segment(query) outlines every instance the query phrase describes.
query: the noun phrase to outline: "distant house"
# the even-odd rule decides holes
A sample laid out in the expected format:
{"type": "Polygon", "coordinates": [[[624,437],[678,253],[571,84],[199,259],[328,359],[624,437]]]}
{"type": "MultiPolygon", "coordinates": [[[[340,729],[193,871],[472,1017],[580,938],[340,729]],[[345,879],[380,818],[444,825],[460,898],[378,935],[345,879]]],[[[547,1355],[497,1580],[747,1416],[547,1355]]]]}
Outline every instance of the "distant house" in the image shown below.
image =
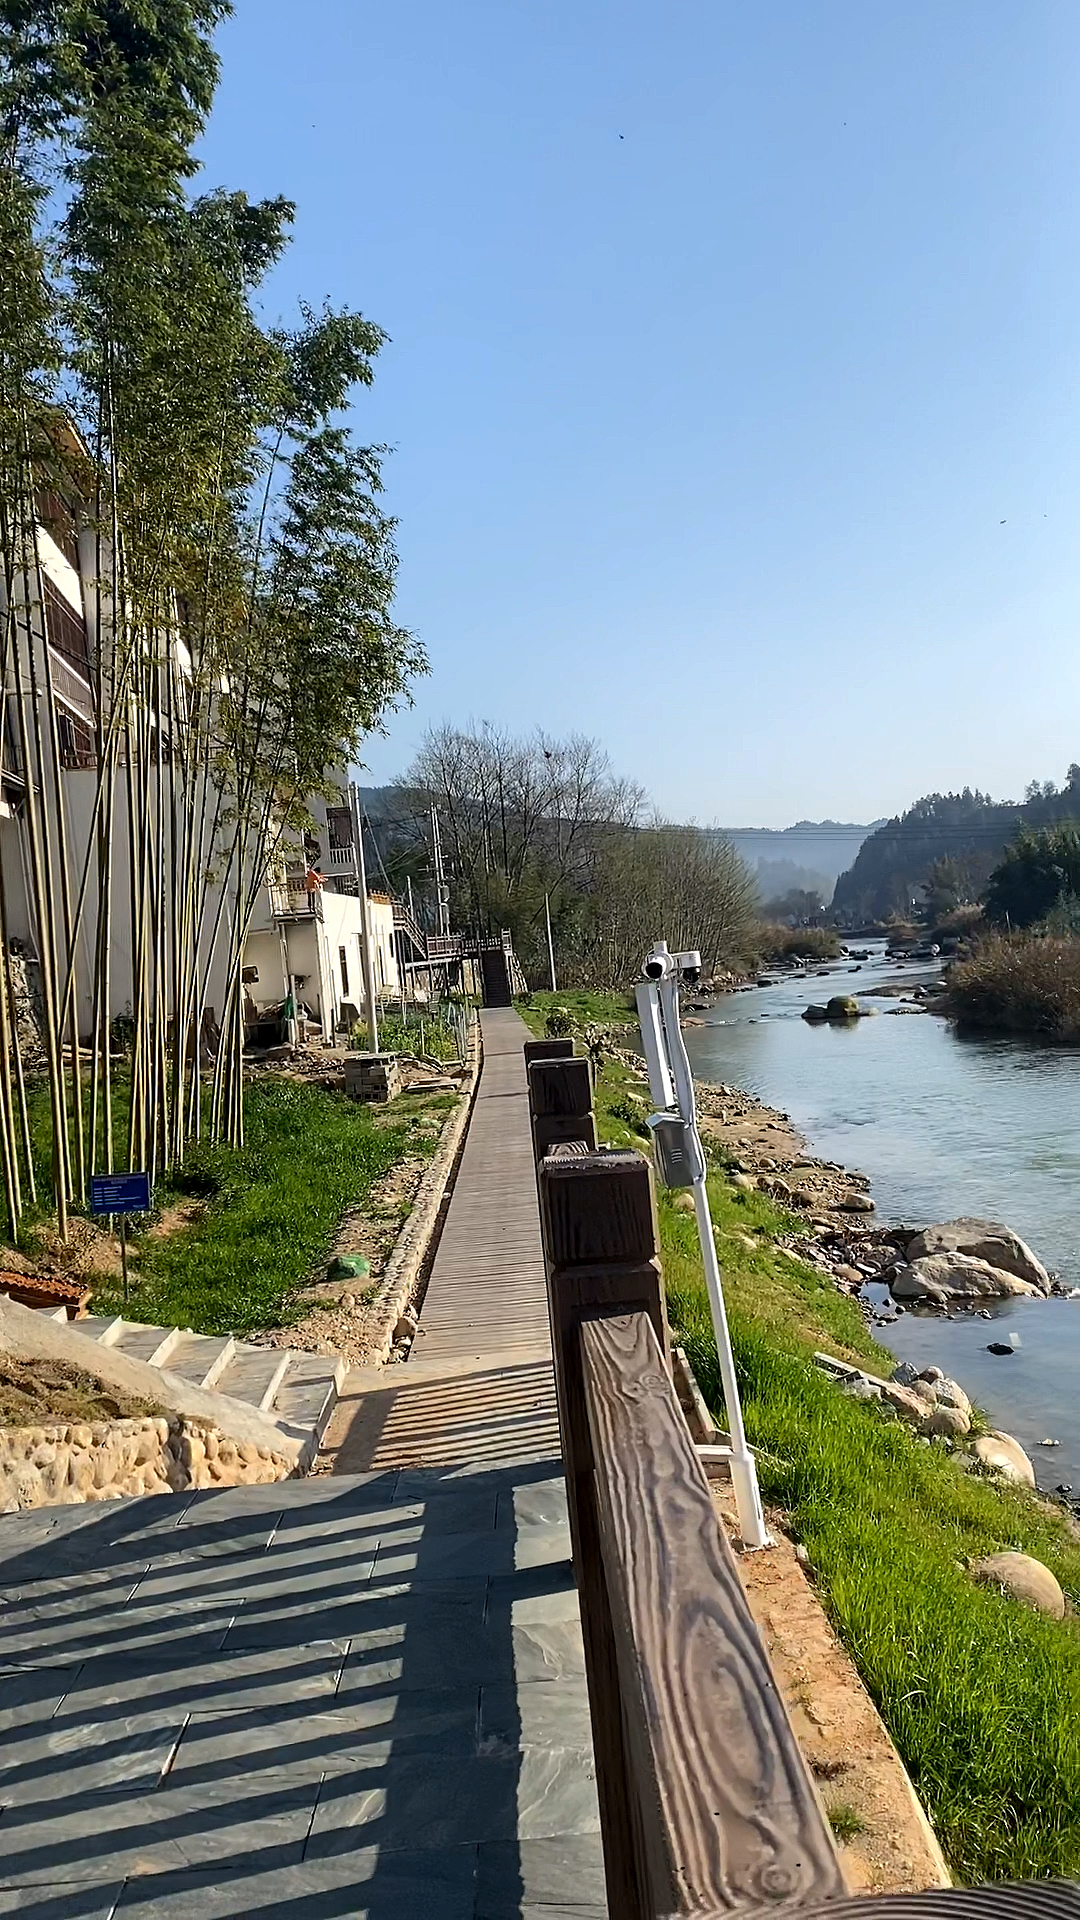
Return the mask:
{"type": "MultiPolygon", "coordinates": [[[[283,857],[277,876],[266,888],[245,943],[245,988],[257,1011],[269,1012],[293,992],[298,1007],[306,1006],[328,1041],[364,1012],[364,992],[361,915],[351,813],[346,792],[339,792],[333,800],[311,799],[312,833],[283,857]]],[[[378,999],[399,997],[403,988],[396,947],[394,902],[388,893],[367,891],[375,989],[378,999]]]]}

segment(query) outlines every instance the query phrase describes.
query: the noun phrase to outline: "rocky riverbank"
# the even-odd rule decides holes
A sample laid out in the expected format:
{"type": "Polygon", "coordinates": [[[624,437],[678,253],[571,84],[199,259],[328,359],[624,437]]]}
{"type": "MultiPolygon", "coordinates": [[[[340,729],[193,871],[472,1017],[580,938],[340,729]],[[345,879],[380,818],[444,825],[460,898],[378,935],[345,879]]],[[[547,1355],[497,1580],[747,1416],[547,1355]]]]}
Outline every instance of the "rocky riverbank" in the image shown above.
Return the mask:
{"type": "MultiPolygon", "coordinates": [[[[857,1305],[875,1336],[911,1309],[950,1318],[961,1315],[993,1318],[987,1300],[1023,1295],[1038,1299],[1055,1295],[1075,1297],[1016,1233],[999,1222],[963,1218],[921,1227],[882,1224],[873,1219],[874,1205],[866,1175],[813,1156],[787,1114],[769,1107],[741,1089],[719,1084],[697,1085],[701,1132],[724,1157],[732,1184],[747,1192],[761,1192],[802,1219],[778,1244],[826,1276],[837,1291],[857,1305]]],[[[909,1421],[924,1437],[958,1451],[960,1462],[1035,1487],[1035,1473],[1028,1456],[1011,1435],[986,1428],[961,1386],[933,1365],[919,1372],[901,1361],[886,1382],[834,1362],[852,1396],[883,1401],[890,1416],[909,1421]]],[[[1005,1356],[1014,1350],[1008,1341],[987,1340],[988,1351],[1005,1356]]],[[[1058,1489],[1062,1506],[1070,1510],[1069,1488],[1058,1489]]]]}

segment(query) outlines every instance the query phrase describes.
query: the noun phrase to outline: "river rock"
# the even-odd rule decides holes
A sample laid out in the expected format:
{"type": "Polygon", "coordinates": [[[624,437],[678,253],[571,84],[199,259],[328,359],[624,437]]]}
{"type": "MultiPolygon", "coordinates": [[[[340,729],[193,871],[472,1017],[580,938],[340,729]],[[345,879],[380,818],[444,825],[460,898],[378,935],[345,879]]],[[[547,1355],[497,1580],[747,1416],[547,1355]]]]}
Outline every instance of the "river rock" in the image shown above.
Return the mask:
{"type": "Polygon", "coordinates": [[[859,1018],[860,1008],[857,999],[852,996],[844,995],[838,995],[830,998],[826,1007],[826,1017],[831,1021],[837,1021],[859,1018]]]}
{"type": "Polygon", "coordinates": [[[995,1430],[988,1434],[979,1436],[974,1443],[974,1452],[983,1465],[1018,1483],[1034,1488],[1036,1481],[1033,1465],[1023,1449],[1013,1437],[1001,1431],[995,1430]]]}
{"type": "Polygon", "coordinates": [[[931,1226],[918,1233],[906,1249],[909,1263],[939,1255],[965,1255],[982,1261],[995,1270],[1001,1271],[1027,1283],[1025,1290],[1048,1295],[1051,1289],[1050,1274],[1021,1238],[1005,1225],[974,1217],[965,1217],[931,1226]]]}
{"type": "Polygon", "coordinates": [[[920,1376],[917,1369],[909,1362],[899,1362],[890,1375],[890,1383],[907,1387],[911,1387],[920,1376]]]}
{"type": "Polygon", "coordinates": [[[957,1406],[939,1405],[932,1410],[924,1430],[932,1436],[958,1437],[970,1433],[970,1415],[957,1406]]]}
{"type": "Polygon", "coordinates": [[[927,1298],[943,1301],[959,1296],[985,1296],[1036,1295],[1040,1291],[1034,1285],[1006,1270],[993,1267],[983,1259],[954,1252],[919,1257],[910,1261],[906,1268],[900,1268],[889,1283],[896,1298],[909,1299],[927,1298]]]}
{"type": "Polygon", "coordinates": [[[903,1264],[896,1267],[887,1279],[893,1299],[899,1301],[910,1301],[931,1300],[944,1305],[949,1297],[944,1288],[932,1282],[913,1267],[903,1264]]]}
{"type": "Polygon", "coordinates": [[[826,1006],[812,1003],[804,1011],[801,1017],[806,1021],[813,1023],[821,1023],[826,1022],[831,1018],[826,1006]]]}
{"type": "Polygon", "coordinates": [[[943,1370],[936,1366],[931,1366],[921,1370],[918,1378],[935,1385],[945,1380],[943,1370]]]}
{"type": "Polygon", "coordinates": [[[971,1402],[965,1391],[956,1381],[943,1376],[935,1383],[937,1400],[939,1406],[958,1410],[967,1416],[971,1415],[971,1402]]]}
{"type": "Polygon", "coordinates": [[[891,1381],[882,1384],[882,1398],[887,1405],[891,1406],[899,1417],[914,1426],[921,1429],[928,1414],[928,1407],[926,1402],[910,1388],[891,1381]]]}
{"type": "Polygon", "coordinates": [[[1061,1587],[1050,1569],[1033,1557],[1016,1551],[1005,1551],[988,1556],[972,1565],[969,1570],[972,1578],[979,1583],[996,1585],[1012,1597],[1056,1619],[1063,1619],[1065,1612],[1065,1601],[1061,1587]]]}

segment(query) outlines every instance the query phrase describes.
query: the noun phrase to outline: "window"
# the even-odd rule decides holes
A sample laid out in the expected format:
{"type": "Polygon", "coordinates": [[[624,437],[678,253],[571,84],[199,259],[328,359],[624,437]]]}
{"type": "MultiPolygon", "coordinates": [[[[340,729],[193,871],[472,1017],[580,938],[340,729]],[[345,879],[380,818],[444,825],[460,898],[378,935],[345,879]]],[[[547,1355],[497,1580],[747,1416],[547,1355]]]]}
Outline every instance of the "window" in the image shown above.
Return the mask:
{"type": "Polygon", "coordinates": [[[61,711],[57,716],[57,725],[61,765],[68,768],[92,768],[96,763],[94,741],[90,730],[76,719],[61,711]]]}
{"type": "Polygon", "coordinates": [[[337,807],[328,807],[326,812],[328,841],[330,848],[339,851],[347,851],[352,848],[353,840],[351,811],[347,808],[337,807]]]}
{"type": "Polygon", "coordinates": [[[74,512],[60,495],[49,489],[42,489],[37,493],[35,504],[39,522],[74,568],[79,571],[79,560],[76,518],[74,512]]]}
{"type": "Polygon", "coordinates": [[[55,651],[66,659],[88,679],[90,663],[88,638],[85,619],[81,614],[76,613],[48,577],[43,576],[45,628],[49,642],[55,651]]]}
{"type": "Polygon", "coordinates": [[[349,980],[346,948],[339,947],[339,962],[341,981],[342,998],[349,998],[349,980]]]}

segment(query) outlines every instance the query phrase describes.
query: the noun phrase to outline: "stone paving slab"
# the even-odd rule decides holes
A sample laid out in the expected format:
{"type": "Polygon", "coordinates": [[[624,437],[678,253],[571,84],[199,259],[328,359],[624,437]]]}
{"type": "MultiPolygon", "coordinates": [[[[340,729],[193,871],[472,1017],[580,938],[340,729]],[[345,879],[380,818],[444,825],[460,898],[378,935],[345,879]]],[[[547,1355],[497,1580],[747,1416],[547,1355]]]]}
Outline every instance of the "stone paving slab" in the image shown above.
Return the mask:
{"type": "Polygon", "coordinates": [[[0,1911],[36,1920],[358,1920],[596,1920],[605,1907],[578,1603],[570,1567],[565,1493],[552,1422],[551,1370],[517,1015],[485,1015],[487,1102],[456,1219],[452,1200],[437,1329],[445,1359],[413,1366],[406,1395],[373,1396],[359,1471],[265,1486],[0,1516],[0,1911]],[[481,1324],[503,1344],[493,1353],[470,1357],[481,1324]]]}
{"type": "Polygon", "coordinates": [[[13,1888],[0,1885],[0,1916],[22,1915],[24,1920],[112,1920],[123,1890],[123,1883],[49,1883],[45,1885],[13,1888]]]}

